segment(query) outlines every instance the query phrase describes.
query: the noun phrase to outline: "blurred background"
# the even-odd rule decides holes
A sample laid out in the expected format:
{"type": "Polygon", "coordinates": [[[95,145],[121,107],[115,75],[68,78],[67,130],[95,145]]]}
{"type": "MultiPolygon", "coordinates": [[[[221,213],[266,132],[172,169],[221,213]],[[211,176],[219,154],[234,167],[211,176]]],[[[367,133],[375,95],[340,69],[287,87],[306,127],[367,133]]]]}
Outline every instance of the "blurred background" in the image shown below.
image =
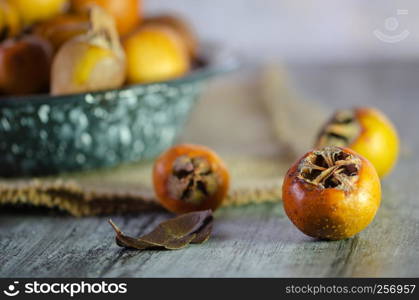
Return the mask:
{"type": "Polygon", "coordinates": [[[143,2],[146,14],[165,11],[176,12],[187,18],[195,27],[202,40],[221,41],[241,51],[249,59],[253,61],[268,60],[276,57],[289,62],[302,63],[316,61],[322,62],[379,60],[383,59],[406,60],[419,58],[419,21],[417,14],[419,10],[419,1],[411,0],[350,0],[346,1],[326,0],[306,0],[302,1],[284,0],[266,0],[262,1],[246,0],[203,0],[199,1],[189,0],[155,0],[143,2]]]}
{"type": "MultiPolygon", "coordinates": [[[[118,128],[110,116],[119,110],[109,106],[107,113],[99,113],[104,127],[97,126],[97,114],[91,109],[70,106],[60,107],[52,99],[50,106],[40,107],[28,99],[29,105],[39,114],[30,114],[44,131],[33,125],[33,143],[10,130],[11,124],[21,131],[27,133],[26,107],[19,102],[24,113],[19,113],[14,107],[0,115],[0,129],[10,137],[2,152],[12,154],[6,159],[11,169],[24,164],[14,162],[17,153],[28,150],[28,167],[40,165],[33,162],[32,144],[41,141],[50,142],[54,136],[64,162],[75,162],[76,167],[86,168],[86,162],[114,164],[122,155],[133,159],[154,157],[174,142],[197,99],[202,98],[190,122],[192,131],[184,133],[185,139],[208,145],[209,136],[202,137],[202,132],[211,131],[214,145],[220,141],[220,134],[226,126],[212,117],[205,105],[214,108],[212,115],[219,117],[222,109],[228,123],[237,106],[244,107],[242,101],[248,100],[248,110],[257,120],[251,125],[243,117],[243,124],[234,126],[222,144],[231,150],[248,148],[239,143],[230,143],[230,135],[246,141],[247,132],[238,137],[236,128],[252,128],[261,133],[258,122],[267,119],[264,108],[255,100],[265,98],[285,100],[287,95],[290,104],[301,98],[323,111],[344,107],[364,105],[375,106],[392,116],[396,124],[401,120],[407,123],[400,100],[407,102],[417,101],[418,90],[417,77],[419,66],[419,21],[417,14],[419,2],[411,0],[343,0],[263,0],[200,0],[0,0],[0,32],[7,38],[0,48],[0,94],[8,96],[14,106],[14,96],[48,93],[72,98],[73,94],[120,88],[124,86],[156,82],[165,85],[165,89],[147,89],[145,94],[131,94],[134,100],[143,97],[153,105],[143,105],[141,101],[132,101],[137,105],[134,109],[124,104],[128,97],[115,93],[115,102],[123,113],[118,114],[118,128]],[[206,42],[227,46],[251,67],[225,76],[216,76],[202,95],[201,87],[210,71],[216,71],[217,75],[230,68],[232,61],[221,55],[217,48],[205,47],[206,42]],[[66,136],[74,148],[74,159],[70,160],[61,146],[62,135],[66,136]],[[95,149],[95,143],[102,146],[102,157],[96,160],[86,159],[95,149]],[[277,95],[262,97],[273,77],[277,95]],[[74,129],[68,130],[60,117],[52,118],[54,114],[68,116],[74,129]],[[188,80],[176,82],[176,92],[171,91],[172,84],[165,81],[182,77],[188,80]],[[198,65],[205,76],[187,77],[198,65]],[[88,17],[87,12],[92,2],[101,5],[103,10],[96,6],[88,17]],[[97,55],[98,39],[102,42],[100,48],[107,55],[97,55]],[[83,132],[90,128],[87,124],[95,124],[97,132],[83,132]],[[26,40],[12,37],[26,31],[26,40]],[[55,130],[48,121],[57,119],[55,130]],[[115,149],[115,156],[107,155],[110,148],[115,149]],[[183,20],[191,24],[192,34],[183,20]],[[128,113],[133,119],[128,122],[125,117],[128,113]],[[113,128],[111,136],[104,128],[113,128]],[[216,65],[210,56],[219,58],[216,65]],[[179,109],[173,109],[168,105],[179,105],[179,109]],[[166,17],[173,13],[181,18],[166,17]],[[207,51],[196,51],[199,45],[207,51]],[[205,68],[203,62],[209,62],[210,68],[205,68]],[[206,123],[202,115],[210,115],[206,123]],[[28,141],[28,147],[18,148],[28,141]],[[175,110],[179,115],[168,115],[175,110]],[[86,39],[88,47],[79,38],[86,39]],[[81,157],[79,151],[87,151],[81,157]],[[190,84],[193,88],[181,86],[190,84]],[[103,146],[106,139],[109,146],[103,146]],[[162,111],[157,113],[154,106],[162,111]]],[[[50,171],[51,165],[40,156],[41,165],[46,164],[50,171]]],[[[57,170],[62,171],[63,162],[57,160],[57,170]]],[[[97,96],[109,100],[105,93],[97,96]]],[[[104,109],[98,100],[98,111],[104,109]]],[[[58,151],[51,151],[56,158],[58,151]]]]}

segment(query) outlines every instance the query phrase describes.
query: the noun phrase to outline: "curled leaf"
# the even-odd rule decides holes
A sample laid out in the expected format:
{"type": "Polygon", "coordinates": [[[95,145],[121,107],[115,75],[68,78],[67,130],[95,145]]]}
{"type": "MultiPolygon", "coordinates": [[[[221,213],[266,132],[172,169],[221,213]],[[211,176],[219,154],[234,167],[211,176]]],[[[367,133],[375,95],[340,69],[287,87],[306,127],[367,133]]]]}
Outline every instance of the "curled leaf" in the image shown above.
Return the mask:
{"type": "Polygon", "coordinates": [[[161,223],[150,233],[138,238],[134,238],[126,235],[110,220],[109,221],[116,233],[116,242],[119,246],[141,250],[150,249],[166,249],[173,250],[183,248],[192,243],[195,244],[203,243],[209,239],[212,230],[213,220],[212,211],[209,210],[187,213],[161,223]]]}

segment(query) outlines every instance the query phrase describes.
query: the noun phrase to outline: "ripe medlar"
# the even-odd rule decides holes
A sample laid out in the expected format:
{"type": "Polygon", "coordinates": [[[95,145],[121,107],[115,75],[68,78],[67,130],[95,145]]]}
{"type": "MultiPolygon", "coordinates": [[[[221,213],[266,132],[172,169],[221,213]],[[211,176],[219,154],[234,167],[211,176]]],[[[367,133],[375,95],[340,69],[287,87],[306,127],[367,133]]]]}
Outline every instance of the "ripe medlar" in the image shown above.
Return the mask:
{"type": "Polygon", "coordinates": [[[51,93],[54,95],[59,95],[88,92],[117,88],[121,87],[125,80],[125,69],[126,65],[124,52],[122,48],[113,18],[104,10],[97,5],[90,10],[90,30],[84,34],[73,38],[68,41],[60,48],[55,56],[52,66],[51,77],[51,93]]]}
{"type": "Polygon", "coordinates": [[[229,186],[229,172],[221,159],[211,150],[203,146],[187,144],[183,144],[172,147],[158,158],[155,163],[153,173],[153,178],[155,193],[160,203],[168,210],[175,213],[183,213],[210,209],[215,210],[220,206],[227,193],[229,186]]]}
{"type": "Polygon", "coordinates": [[[190,25],[181,18],[177,16],[168,14],[161,15],[157,15],[152,17],[144,18],[143,25],[157,24],[158,25],[165,25],[175,30],[183,40],[191,59],[197,58],[199,45],[199,42],[197,37],[190,25]]]}
{"type": "Polygon", "coordinates": [[[52,47],[47,41],[39,37],[31,35],[25,35],[21,37],[9,39],[0,44],[0,94],[23,95],[47,91],[49,83],[51,62],[52,58],[52,47]]]}
{"type": "Polygon", "coordinates": [[[64,15],[59,15],[53,18],[37,24],[32,29],[33,33],[42,37],[49,41],[53,47],[54,51],[58,51],[66,42],[77,36],[82,35],[87,33],[91,25],[89,21],[88,15],[62,14],[64,15]]]}
{"type": "Polygon", "coordinates": [[[360,232],[370,224],[379,208],[381,197],[380,180],[374,167],[369,161],[352,150],[332,146],[309,152],[300,159],[288,170],[283,183],[282,192],[285,212],[296,227],[309,236],[322,239],[337,240],[348,238],[360,232]]]}
{"type": "Polygon", "coordinates": [[[171,28],[163,25],[150,24],[142,26],[135,32],[123,39],[123,44],[127,59],[127,79],[128,83],[133,84],[155,82],[168,80],[180,77],[189,71],[190,67],[190,60],[186,46],[178,32],[171,28]]]}
{"type": "Polygon", "coordinates": [[[347,147],[354,150],[369,160],[375,167],[379,176],[383,177],[389,173],[397,161],[399,149],[399,139],[396,130],[388,118],[382,113],[376,109],[372,108],[356,108],[345,110],[338,110],[326,124],[321,131],[316,142],[316,147],[334,146],[347,147]]]}

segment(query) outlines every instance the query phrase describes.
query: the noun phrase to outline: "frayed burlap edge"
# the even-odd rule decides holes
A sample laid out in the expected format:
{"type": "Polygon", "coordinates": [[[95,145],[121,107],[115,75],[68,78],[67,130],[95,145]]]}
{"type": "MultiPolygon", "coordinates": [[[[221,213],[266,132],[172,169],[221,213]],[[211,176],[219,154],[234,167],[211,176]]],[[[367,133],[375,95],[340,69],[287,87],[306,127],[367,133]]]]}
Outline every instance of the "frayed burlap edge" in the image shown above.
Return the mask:
{"type": "MultiPolygon", "coordinates": [[[[25,206],[55,208],[66,212],[71,215],[79,217],[112,214],[131,214],[149,210],[157,210],[161,208],[156,199],[151,195],[145,195],[134,193],[110,193],[97,190],[86,190],[75,182],[71,182],[59,180],[51,182],[45,182],[38,180],[33,180],[28,182],[12,184],[0,184],[0,205],[25,206]]],[[[280,201],[280,186],[275,186],[268,188],[264,188],[240,189],[232,191],[225,199],[223,203],[223,207],[236,206],[269,202],[276,202],[280,201]]]]}

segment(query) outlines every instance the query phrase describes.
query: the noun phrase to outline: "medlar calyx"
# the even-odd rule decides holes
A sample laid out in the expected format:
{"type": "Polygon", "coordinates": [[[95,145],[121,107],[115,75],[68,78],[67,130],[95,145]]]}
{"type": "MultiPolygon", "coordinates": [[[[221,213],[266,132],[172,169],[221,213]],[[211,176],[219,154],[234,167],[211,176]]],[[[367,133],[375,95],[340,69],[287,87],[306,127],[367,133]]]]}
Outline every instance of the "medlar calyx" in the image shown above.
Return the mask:
{"type": "Polygon", "coordinates": [[[218,187],[217,176],[212,171],[209,163],[204,157],[196,157],[192,158],[184,155],[176,159],[173,165],[173,170],[172,174],[169,178],[168,187],[170,195],[176,199],[195,204],[199,204],[206,198],[204,197],[212,196],[218,187]]]}
{"type": "Polygon", "coordinates": [[[319,151],[315,151],[308,155],[301,163],[299,167],[300,172],[299,177],[312,184],[325,188],[336,188],[344,190],[350,190],[357,179],[359,169],[360,161],[358,158],[348,153],[343,152],[340,148],[332,147],[327,147],[319,151]]]}

